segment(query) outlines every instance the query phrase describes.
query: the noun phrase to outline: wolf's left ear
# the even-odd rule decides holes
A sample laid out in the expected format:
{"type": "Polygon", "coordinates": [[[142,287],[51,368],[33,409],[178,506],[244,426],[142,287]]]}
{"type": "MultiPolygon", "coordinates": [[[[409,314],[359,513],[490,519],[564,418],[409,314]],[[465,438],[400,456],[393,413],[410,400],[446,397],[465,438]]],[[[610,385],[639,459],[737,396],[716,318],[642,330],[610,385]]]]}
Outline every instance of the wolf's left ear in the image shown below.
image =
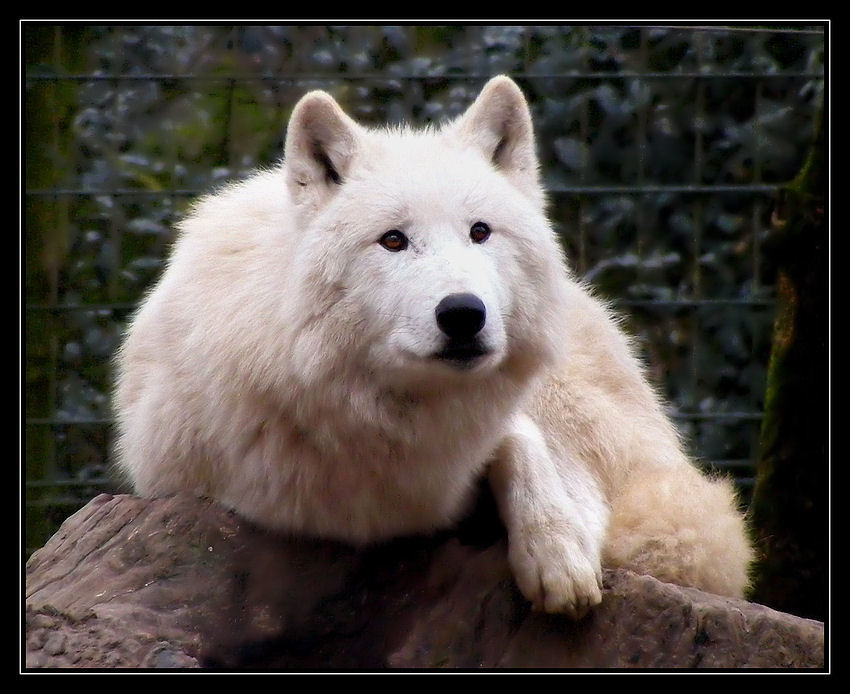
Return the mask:
{"type": "Polygon", "coordinates": [[[321,91],[313,91],[305,95],[295,106],[287,130],[284,163],[287,181],[295,201],[314,207],[321,205],[346,178],[356,154],[362,128],[347,115],[330,95],[321,91]]]}
{"type": "Polygon", "coordinates": [[[532,122],[529,107],[522,92],[513,80],[506,76],[497,76],[488,81],[475,101],[453,126],[460,137],[480,149],[493,165],[507,176],[521,189],[536,198],[540,197],[538,167],[532,122]]]}

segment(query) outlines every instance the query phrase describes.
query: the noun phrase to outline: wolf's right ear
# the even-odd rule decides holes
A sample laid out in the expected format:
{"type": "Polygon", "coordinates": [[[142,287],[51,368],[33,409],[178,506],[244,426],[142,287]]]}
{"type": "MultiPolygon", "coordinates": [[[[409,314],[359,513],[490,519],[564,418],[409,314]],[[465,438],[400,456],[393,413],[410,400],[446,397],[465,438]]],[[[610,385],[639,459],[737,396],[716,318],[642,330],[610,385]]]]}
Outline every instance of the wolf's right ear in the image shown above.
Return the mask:
{"type": "Polygon", "coordinates": [[[305,95],[295,106],[287,130],[284,161],[287,183],[296,202],[317,208],[346,178],[357,150],[362,128],[347,115],[330,95],[322,91],[313,91],[305,95]]]}

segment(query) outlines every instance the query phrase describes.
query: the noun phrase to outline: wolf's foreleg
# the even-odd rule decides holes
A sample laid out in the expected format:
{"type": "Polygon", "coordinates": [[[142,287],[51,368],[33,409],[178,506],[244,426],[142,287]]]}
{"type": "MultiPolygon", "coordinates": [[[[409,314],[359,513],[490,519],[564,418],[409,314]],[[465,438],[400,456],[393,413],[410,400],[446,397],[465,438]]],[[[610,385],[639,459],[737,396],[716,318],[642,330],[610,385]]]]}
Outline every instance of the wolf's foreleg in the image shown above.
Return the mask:
{"type": "Polygon", "coordinates": [[[569,461],[555,461],[538,426],[528,416],[520,415],[513,419],[509,432],[503,439],[489,473],[489,480],[509,536],[509,559],[518,586],[536,609],[564,613],[578,619],[601,600],[601,551],[607,523],[608,510],[602,494],[589,472],[579,464],[569,461]]]}

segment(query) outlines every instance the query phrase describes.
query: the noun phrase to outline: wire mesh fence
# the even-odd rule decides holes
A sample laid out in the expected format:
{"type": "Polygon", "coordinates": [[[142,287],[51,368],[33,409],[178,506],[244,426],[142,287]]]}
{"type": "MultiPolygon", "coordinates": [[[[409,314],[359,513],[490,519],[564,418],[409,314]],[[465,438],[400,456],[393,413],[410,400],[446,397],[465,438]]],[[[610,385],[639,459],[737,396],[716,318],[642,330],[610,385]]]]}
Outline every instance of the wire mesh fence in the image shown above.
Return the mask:
{"type": "Polygon", "coordinates": [[[25,462],[26,548],[39,547],[65,517],[99,491],[116,489],[110,474],[110,363],[127,317],[162,269],[177,221],[195,195],[281,157],[287,117],[299,96],[312,87],[331,91],[349,113],[364,123],[439,122],[462,112],[489,76],[507,72],[525,89],[534,114],[543,173],[550,195],[551,213],[573,266],[628,315],[627,326],[639,338],[652,379],[658,384],[694,455],[704,465],[734,474],[746,498],[753,479],[773,311],[773,267],[764,247],[775,190],[793,177],[803,160],[824,84],[824,27],[798,24],[784,27],[536,26],[60,26],[24,24],[25,190],[25,462]]]}

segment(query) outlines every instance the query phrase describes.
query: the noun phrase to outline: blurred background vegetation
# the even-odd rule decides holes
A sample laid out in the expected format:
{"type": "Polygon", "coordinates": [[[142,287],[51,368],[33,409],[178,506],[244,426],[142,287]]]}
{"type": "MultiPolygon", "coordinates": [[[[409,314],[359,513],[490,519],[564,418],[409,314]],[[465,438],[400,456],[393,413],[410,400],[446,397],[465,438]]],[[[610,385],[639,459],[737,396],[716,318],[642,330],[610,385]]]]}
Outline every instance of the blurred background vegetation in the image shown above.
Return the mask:
{"type": "Polygon", "coordinates": [[[22,24],[24,74],[25,334],[24,392],[26,553],[42,545],[63,519],[99,492],[117,489],[109,474],[111,360],[129,313],[160,273],[178,220],[193,197],[220,182],[280,159],[289,112],[301,94],[314,87],[329,90],[354,117],[365,123],[440,121],[461,114],[490,75],[508,73],[525,89],[534,114],[540,155],[554,220],[573,265],[628,315],[627,327],[638,336],[653,378],[670,401],[669,409],[702,465],[734,474],[746,504],[753,484],[775,301],[773,263],[764,249],[776,189],[794,177],[804,160],[824,85],[824,27],[798,24],[780,27],[532,26],[105,26],[22,24]]]}

